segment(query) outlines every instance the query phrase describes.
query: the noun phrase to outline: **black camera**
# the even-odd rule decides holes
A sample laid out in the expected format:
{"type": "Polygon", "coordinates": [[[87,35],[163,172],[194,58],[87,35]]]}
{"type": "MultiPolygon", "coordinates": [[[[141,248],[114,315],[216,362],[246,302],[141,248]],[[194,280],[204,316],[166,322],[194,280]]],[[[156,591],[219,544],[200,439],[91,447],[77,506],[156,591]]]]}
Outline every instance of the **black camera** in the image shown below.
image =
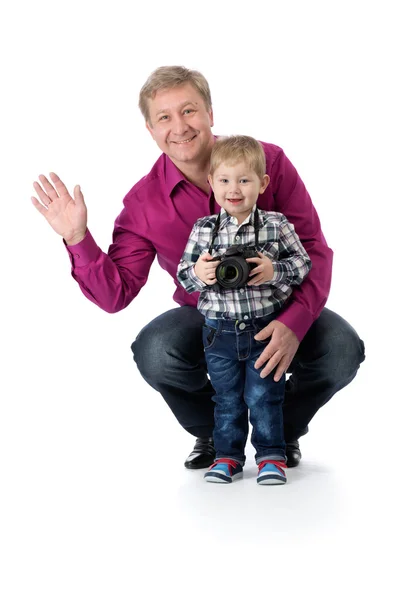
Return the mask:
{"type": "Polygon", "coordinates": [[[254,257],[258,258],[258,254],[255,246],[235,245],[228,248],[224,255],[213,257],[213,261],[221,261],[216,270],[216,275],[217,283],[210,287],[217,292],[220,288],[231,289],[239,288],[248,283],[250,271],[258,265],[255,263],[248,263],[245,259],[254,257]]]}

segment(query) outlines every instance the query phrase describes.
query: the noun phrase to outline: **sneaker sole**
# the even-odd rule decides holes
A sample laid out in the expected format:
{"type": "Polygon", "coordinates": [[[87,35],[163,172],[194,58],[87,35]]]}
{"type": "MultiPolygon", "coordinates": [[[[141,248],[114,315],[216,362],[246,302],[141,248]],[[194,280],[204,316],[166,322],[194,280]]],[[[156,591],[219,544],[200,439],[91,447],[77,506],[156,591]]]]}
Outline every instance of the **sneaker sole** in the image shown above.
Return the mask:
{"type": "Polygon", "coordinates": [[[243,477],[243,472],[237,474],[231,477],[226,476],[224,473],[210,473],[212,472],[204,474],[204,479],[209,482],[216,483],[231,483],[237,479],[238,479],[243,477]]]}
{"type": "Polygon", "coordinates": [[[285,484],[287,480],[285,479],[287,478],[279,478],[275,476],[266,476],[256,480],[259,485],[274,485],[285,484]]]}

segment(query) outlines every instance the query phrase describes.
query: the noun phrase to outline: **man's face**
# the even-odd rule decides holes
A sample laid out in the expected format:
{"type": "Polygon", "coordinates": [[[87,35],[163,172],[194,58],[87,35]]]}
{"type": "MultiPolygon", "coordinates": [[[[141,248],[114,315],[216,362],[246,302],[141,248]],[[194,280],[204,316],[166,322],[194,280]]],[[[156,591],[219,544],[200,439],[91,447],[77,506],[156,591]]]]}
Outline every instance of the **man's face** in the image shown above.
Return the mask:
{"type": "Polygon", "coordinates": [[[153,99],[149,99],[149,106],[150,122],[146,122],[146,126],[162,152],[169,156],[176,166],[184,168],[184,164],[207,160],[209,156],[214,140],[211,130],[213,123],[213,116],[212,109],[207,111],[203,98],[192,85],[187,83],[178,87],[166,90],[160,90],[153,99]]]}
{"type": "Polygon", "coordinates": [[[269,178],[266,174],[261,182],[256,173],[249,168],[244,162],[240,162],[233,165],[223,163],[214,171],[213,176],[209,176],[209,182],[212,187],[217,204],[225,209],[228,214],[237,218],[240,225],[244,221],[251,212],[258,199],[259,194],[263,193],[267,187],[269,182],[269,178]]]}

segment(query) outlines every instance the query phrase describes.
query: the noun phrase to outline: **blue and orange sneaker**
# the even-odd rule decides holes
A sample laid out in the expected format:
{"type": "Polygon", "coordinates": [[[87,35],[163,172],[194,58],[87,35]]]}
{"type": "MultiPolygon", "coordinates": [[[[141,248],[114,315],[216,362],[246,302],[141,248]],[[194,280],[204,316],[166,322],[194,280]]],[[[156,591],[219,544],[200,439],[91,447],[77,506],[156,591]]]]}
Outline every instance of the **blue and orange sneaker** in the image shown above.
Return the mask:
{"type": "Polygon", "coordinates": [[[243,469],[240,463],[234,460],[226,458],[217,459],[211,466],[204,476],[207,481],[217,483],[232,483],[236,479],[240,479],[243,475],[243,469]]]}
{"type": "Polygon", "coordinates": [[[285,484],[287,480],[285,472],[286,464],[284,461],[267,460],[263,460],[258,466],[259,472],[258,471],[257,483],[263,485],[268,485],[285,484]]]}

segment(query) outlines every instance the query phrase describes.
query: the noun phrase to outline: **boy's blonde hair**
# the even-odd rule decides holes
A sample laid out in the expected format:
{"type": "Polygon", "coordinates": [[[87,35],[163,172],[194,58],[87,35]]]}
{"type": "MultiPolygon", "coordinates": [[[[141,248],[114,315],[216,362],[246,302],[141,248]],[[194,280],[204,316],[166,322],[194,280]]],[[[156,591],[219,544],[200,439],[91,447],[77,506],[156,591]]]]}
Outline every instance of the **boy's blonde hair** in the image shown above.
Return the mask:
{"type": "Polygon", "coordinates": [[[208,110],[212,109],[211,95],[208,83],[204,76],[198,71],[188,69],[182,66],[162,66],[155,70],[149,77],[141,89],[139,97],[139,107],[146,121],[151,124],[148,104],[148,100],[155,97],[156,93],[160,90],[165,90],[180,86],[186,83],[190,83],[199,93],[202,97],[208,110]]]}
{"type": "Polygon", "coordinates": [[[217,168],[223,163],[225,163],[231,166],[243,161],[249,168],[256,173],[261,181],[266,173],[266,160],[264,150],[261,144],[255,139],[249,136],[239,135],[237,136],[231,136],[218,138],[212,148],[210,163],[210,175],[212,176],[217,168]]]}

